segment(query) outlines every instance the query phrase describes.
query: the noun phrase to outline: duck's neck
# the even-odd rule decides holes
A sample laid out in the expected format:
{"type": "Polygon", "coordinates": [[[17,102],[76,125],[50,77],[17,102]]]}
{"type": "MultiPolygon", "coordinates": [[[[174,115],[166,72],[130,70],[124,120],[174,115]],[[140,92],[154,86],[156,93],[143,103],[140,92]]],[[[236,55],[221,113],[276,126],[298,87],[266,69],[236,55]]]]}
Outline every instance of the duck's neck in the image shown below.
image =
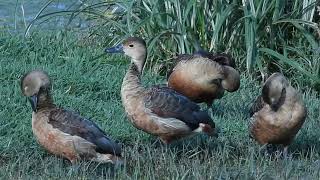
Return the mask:
{"type": "Polygon", "coordinates": [[[47,108],[51,108],[55,107],[50,91],[51,90],[40,90],[38,95],[37,110],[39,110],[47,108]]]}
{"type": "Polygon", "coordinates": [[[143,67],[143,65],[140,65],[140,66],[132,62],[129,67],[125,76],[123,80],[121,91],[122,95],[123,98],[127,99],[128,98],[123,96],[127,96],[130,95],[134,96],[138,95],[140,92],[144,90],[144,89],[141,84],[141,74],[143,67]]]}

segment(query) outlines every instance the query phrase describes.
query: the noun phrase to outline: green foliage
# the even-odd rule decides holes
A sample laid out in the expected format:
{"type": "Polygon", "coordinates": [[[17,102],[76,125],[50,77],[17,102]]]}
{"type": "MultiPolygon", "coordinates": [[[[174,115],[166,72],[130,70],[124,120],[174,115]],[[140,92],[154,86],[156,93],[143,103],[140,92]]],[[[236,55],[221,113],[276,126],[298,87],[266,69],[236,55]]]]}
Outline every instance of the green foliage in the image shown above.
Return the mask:
{"type": "MultiPolygon", "coordinates": [[[[257,82],[246,76],[242,76],[240,89],[234,93],[226,93],[222,99],[215,102],[213,119],[221,130],[220,137],[216,139],[201,135],[178,142],[167,147],[157,144],[155,138],[134,128],[129,122],[125,115],[120,98],[120,86],[127,67],[123,62],[124,57],[114,56],[106,56],[96,59],[103,50],[98,44],[89,46],[84,45],[81,34],[58,32],[30,33],[29,38],[14,36],[4,33],[0,33],[1,40],[0,47],[1,60],[0,65],[0,118],[0,179],[108,179],[112,178],[117,179],[280,179],[302,178],[311,179],[319,179],[320,166],[319,161],[320,153],[319,132],[316,127],[320,127],[319,118],[319,98],[311,91],[304,92],[303,97],[308,108],[308,117],[302,129],[289,149],[292,158],[286,159],[264,156],[262,148],[249,138],[247,126],[249,118],[248,111],[250,104],[257,96],[261,90],[257,82]],[[78,171],[71,171],[71,164],[67,161],[47,153],[36,141],[32,133],[31,124],[31,108],[26,99],[22,96],[20,88],[20,79],[24,73],[39,68],[47,71],[53,82],[53,94],[55,102],[60,106],[78,111],[81,115],[92,119],[113,138],[123,143],[123,155],[126,162],[123,168],[113,168],[108,165],[101,165],[90,162],[80,162],[78,171]]],[[[144,85],[159,84],[165,81],[163,77],[153,76],[148,70],[143,78],[144,85]]]]}
{"type": "Polygon", "coordinates": [[[319,24],[314,20],[318,18],[315,10],[317,1],[313,0],[244,0],[240,1],[234,0],[205,0],[201,1],[195,0],[186,1],[176,0],[138,0],[134,1],[120,0],[116,1],[108,0],[98,3],[88,3],[91,1],[83,1],[82,5],[72,10],[43,14],[43,8],[29,27],[41,19],[45,19],[54,15],[70,15],[69,23],[76,17],[80,15],[85,17],[96,25],[91,28],[89,37],[99,41],[109,42],[108,45],[114,45],[128,36],[142,36],[148,41],[149,61],[147,65],[156,69],[169,67],[171,63],[171,57],[177,53],[191,53],[201,47],[214,52],[224,51],[232,54],[235,58],[239,68],[255,74],[259,72],[263,75],[276,71],[281,71],[298,82],[315,88],[319,81],[319,53],[312,50],[319,48],[319,39],[320,33],[319,24]],[[282,54],[275,59],[273,52],[282,54]]]}

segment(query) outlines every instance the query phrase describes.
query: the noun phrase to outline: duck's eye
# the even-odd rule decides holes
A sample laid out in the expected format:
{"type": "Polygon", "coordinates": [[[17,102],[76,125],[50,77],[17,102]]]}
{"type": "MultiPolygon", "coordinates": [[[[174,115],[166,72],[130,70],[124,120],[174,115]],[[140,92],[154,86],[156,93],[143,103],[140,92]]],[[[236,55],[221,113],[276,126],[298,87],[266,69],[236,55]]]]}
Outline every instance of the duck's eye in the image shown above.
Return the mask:
{"type": "Polygon", "coordinates": [[[130,44],[129,47],[134,47],[134,45],[132,44],[130,44]]]}

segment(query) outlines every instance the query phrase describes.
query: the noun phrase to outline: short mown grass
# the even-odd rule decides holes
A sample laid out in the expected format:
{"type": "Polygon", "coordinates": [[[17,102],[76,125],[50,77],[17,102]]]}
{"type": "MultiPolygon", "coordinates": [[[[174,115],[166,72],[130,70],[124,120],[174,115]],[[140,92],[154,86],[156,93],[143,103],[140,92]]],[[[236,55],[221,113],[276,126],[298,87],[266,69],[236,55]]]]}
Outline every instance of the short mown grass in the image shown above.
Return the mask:
{"type": "MultiPolygon", "coordinates": [[[[103,48],[95,45],[87,46],[83,45],[81,37],[71,33],[53,32],[36,32],[27,39],[5,33],[0,34],[0,152],[0,179],[104,179],[108,178],[123,179],[280,179],[301,179],[318,179],[320,170],[320,134],[319,107],[320,101],[315,93],[306,90],[303,94],[308,110],[308,117],[302,129],[289,150],[292,157],[288,159],[284,159],[277,157],[267,157],[260,151],[261,147],[249,138],[247,125],[249,118],[248,112],[249,106],[260,91],[260,84],[242,72],[241,87],[236,93],[226,93],[222,99],[215,102],[214,107],[214,120],[221,130],[220,136],[216,139],[201,135],[181,141],[175,143],[166,147],[156,142],[156,138],[134,128],[128,121],[124,113],[120,97],[120,89],[122,78],[126,70],[126,62],[122,56],[106,56],[96,59],[103,52],[103,48]],[[48,72],[53,82],[53,94],[56,104],[78,111],[81,115],[92,119],[114,138],[123,144],[124,166],[120,168],[88,162],[81,162],[79,171],[71,171],[71,164],[66,160],[54,156],[48,153],[38,144],[33,136],[31,126],[31,108],[20,90],[20,78],[24,73],[34,69],[42,69],[48,72]]],[[[165,82],[165,78],[146,71],[143,79],[146,86],[153,84],[165,82]]]]}

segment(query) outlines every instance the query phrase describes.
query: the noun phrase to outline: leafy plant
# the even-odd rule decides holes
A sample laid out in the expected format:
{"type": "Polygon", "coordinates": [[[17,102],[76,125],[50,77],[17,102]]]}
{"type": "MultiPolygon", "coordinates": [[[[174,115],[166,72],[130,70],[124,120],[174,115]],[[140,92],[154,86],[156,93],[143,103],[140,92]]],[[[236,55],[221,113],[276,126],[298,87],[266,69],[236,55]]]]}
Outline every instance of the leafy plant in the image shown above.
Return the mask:
{"type": "Polygon", "coordinates": [[[308,78],[308,85],[318,84],[320,78],[318,74],[319,70],[318,54],[311,50],[319,48],[319,39],[314,35],[320,32],[318,23],[314,22],[316,6],[316,0],[244,0],[240,2],[236,0],[192,0],[188,1],[174,0],[143,0],[129,1],[125,0],[113,1],[106,1],[88,5],[88,1],[84,1],[82,5],[73,10],[57,12],[49,14],[43,14],[43,9],[29,27],[40,19],[55,15],[70,15],[70,22],[76,17],[80,15],[85,17],[95,25],[90,30],[90,37],[100,41],[110,42],[106,45],[112,45],[118,43],[126,37],[135,35],[144,37],[148,44],[149,60],[147,66],[154,68],[168,68],[174,55],[178,53],[191,53],[200,48],[206,49],[215,52],[228,52],[234,56],[240,69],[246,70],[252,74],[259,72],[263,75],[276,71],[281,71],[290,77],[301,77],[296,80],[308,78]]]}

